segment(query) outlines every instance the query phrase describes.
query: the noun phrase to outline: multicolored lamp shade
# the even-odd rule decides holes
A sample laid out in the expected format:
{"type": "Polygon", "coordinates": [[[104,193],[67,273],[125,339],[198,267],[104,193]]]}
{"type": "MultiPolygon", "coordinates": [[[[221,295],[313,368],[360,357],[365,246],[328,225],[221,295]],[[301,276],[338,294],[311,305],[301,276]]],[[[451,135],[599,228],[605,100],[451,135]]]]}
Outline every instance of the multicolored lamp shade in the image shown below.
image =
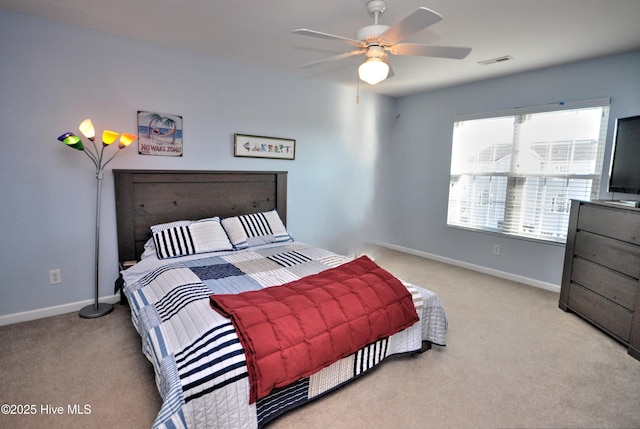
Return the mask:
{"type": "Polygon", "coordinates": [[[87,138],[92,141],[94,141],[95,137],[95,131],[94,126],[91,120],[92,119],[86,119],[80,124],[79,128],[80,132],[87,138]]]}
{"type": "Polygon", "coordinates": [[[83,150],[85,148],[84,147],[80,138],[71,132],[67,132],[58,137],[58,140],[75,149],[79,150],[83,150]]]}
{"type": "Polygon", "coordinates": [[[104,130],[102,134],[102,147],[99,149],[95,142],[96,133],[93,123],[90,119],[84,119],[79,126],[79,131],[92,143],[93,149],[89,146],[84,145],[80,137],[71,132],[67,132],[58,137],[58,140],[75,149],[83,151],[92,161],[96,167],[98,176],[101,176],[105,166],[117,155],[117,151],[106,161],[102,160],[105,148],[112,144],[120,137],[119,150],[128,146],[136,140],[137,136],[127,133],[123,133],[122,136],[118,133],[110,130],[104,130]]]}
{"type": "Polygon", "coordinates": [[[127,133],[122,133],[121,138],[120,136],[119,148],[121,149],[127,147],[134,142],[137,138],[135,135],[127,133]]]}
{"type": "Polygon", "coordinates": [[[102,135],[102,139],[103,145],[107,146],[113,143],[118,138],[120,134],[119,133],[108,130],[104,130],[102,135]]]}

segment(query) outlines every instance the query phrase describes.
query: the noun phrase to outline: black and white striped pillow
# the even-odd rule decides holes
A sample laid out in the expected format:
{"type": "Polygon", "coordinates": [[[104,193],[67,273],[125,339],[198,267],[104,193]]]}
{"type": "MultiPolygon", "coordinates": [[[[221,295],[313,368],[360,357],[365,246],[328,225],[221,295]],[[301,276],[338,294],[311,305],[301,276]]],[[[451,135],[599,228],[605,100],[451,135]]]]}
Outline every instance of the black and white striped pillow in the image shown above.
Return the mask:
{"type": "Polygon", "coordinates": [[[166,224],[156,225],[151,227],[153,237],[158,258],[163,259],[195,254],[228,250],[233,250],[233,247],[220,223],[220,219],[217,217],[195,221],[179,221],[166,224]]]}
{"type": "Polygon", "coordinates": [[[271,243],[293,241],[292,237],[288,233],[276,210],[275,209],[270,211],[227,218],[222,220],[222,224],[231,242],[235,249],[243,249],[254,246],[271,243]]]}

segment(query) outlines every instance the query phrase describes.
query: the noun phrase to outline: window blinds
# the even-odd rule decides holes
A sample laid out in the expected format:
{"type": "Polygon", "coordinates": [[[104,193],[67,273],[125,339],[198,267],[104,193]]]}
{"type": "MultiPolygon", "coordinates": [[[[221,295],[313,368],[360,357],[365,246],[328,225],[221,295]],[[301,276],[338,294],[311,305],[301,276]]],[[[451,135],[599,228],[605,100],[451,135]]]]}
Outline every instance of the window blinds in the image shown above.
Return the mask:
{"type": "Polygon", "coordinates": [[[556,242],[565,242],[571,198],[589,200],[597,197],[602,169],[608,121],[609,99],[587,101],[530,107],[479,115],[456,116],[453,135],[449,201],[447,221],[449,225],[556,242]]]}

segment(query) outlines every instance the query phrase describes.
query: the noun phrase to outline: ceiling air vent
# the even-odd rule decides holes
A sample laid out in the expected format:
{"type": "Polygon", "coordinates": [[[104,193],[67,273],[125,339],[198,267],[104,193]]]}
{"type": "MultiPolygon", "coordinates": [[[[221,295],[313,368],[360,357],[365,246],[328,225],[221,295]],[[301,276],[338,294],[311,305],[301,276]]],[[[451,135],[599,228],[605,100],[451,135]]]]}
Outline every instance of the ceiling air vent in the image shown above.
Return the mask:
{"type": "Polygon", "coordinates": [[[509,55],[505,55],[505,56],[498,57],[491,59],[480,61],[478,63],[483,65],[487,65],[509,61],[514,60],[514,58],[513,57],[509,55]]]}

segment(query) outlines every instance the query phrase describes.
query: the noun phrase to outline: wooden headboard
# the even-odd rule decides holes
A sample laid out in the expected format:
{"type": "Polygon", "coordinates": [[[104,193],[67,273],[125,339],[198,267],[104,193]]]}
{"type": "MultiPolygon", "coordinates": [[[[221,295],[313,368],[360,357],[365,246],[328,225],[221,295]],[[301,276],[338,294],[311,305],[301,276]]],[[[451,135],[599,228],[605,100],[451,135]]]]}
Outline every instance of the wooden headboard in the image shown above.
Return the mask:
{"type": "Polygon", "coordinates": [[[286,226],[287,192],[287,172],[277,171],[189,171],[167,170],[116,170],[114,172],[119,261],[139,260],[147,240],[151,237],[150,226],[178,220],[195,220],[215,216],[222,218],[276,209],[286,226]]]}

